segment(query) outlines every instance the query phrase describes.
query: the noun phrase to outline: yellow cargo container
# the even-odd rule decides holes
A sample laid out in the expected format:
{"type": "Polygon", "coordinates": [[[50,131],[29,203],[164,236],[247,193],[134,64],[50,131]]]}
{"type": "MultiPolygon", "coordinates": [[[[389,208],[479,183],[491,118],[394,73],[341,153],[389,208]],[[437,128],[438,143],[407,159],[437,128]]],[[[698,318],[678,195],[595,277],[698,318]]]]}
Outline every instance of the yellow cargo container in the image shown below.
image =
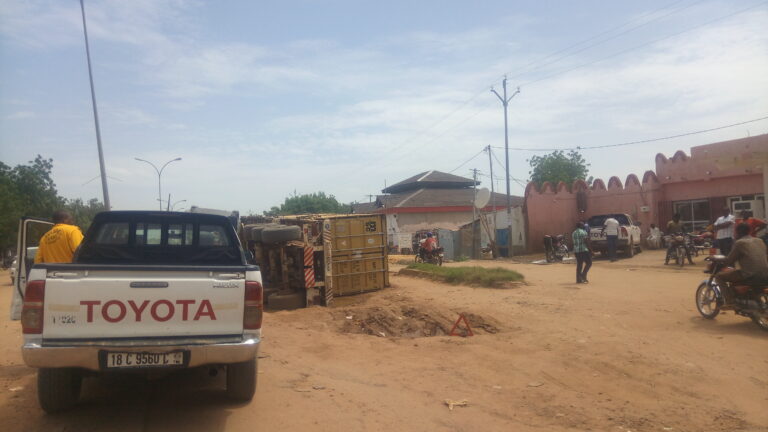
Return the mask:
{"type": "Polygon", "coordinates": [[[288,225],[297,225],[302,227],[305,257],[312,255],[312,265],[305,261],[305,273],[311,268],[312,275],[306,275],[307,305],[318,304],[320,299],[323,304],[329,304],[334,297],[356,294],[378,290],[389,286],[388,267],[388,257],[386,219],[385,215],[367,214],[351,214],[347,215],[305,215],[280,217],[278,222],[288,225]]]}

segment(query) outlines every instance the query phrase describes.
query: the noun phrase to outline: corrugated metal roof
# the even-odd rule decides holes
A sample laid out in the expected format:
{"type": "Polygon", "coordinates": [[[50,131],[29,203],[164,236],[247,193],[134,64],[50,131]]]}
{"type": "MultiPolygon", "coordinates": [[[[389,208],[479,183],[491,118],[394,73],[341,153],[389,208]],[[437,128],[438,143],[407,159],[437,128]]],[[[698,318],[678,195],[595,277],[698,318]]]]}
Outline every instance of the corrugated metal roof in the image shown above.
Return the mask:
{"type": "MultiPolygon", "coordinates": [[[[474,190],[470,188],[444,189],[431,189],[423,188],[415,192],[411,191],[387,195],[382,195],[377,197],[377,201],[386,208],[430,207],[445,207],[472,206],[474,201],[474,190]]],[[[488,206],[506,206],[506,195],[497,193],[493,193],[488,206]]],[[[512,206],[518,206],[522,205],[524,201],[523,197],[516,196],[512,196],[512,206]]]]}
{"type": "Polygon", "coordinates": [[[475,184],[481,184],[479,181],[475,183],[472,179],[466,178],[443,172],[433,170],[423,172],[390,186],[382,190],[383,193],[397,193],[414,190],[422,188],[454,188],[471,187],[475,184]]]}

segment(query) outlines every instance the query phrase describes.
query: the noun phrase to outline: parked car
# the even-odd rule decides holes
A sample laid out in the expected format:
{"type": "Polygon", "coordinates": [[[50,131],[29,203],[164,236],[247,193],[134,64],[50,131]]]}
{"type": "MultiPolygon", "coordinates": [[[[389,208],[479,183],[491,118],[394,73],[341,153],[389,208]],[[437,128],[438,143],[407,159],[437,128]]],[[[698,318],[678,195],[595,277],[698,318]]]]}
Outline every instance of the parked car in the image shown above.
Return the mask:
{"type": "Polygon", "coordinates": [[[590,217],[587,223],[590,228],[590,238],[593,250],[598,251],[603,255],[607,255],[608,248],[607,237],[603,231],[604,222],[609,218],[615,218],[619,223],[619,231],[617,245],[617,253],[620,252],[625,256],[630,258],[636,253],[641,251],[641,242],[642,234],[639,225],[635,223],[628,214],[604,214],[590,217]]]}
{"type": "Polygon", "coordinates": [[[261,335],[263,290],[260,269],[247,263],[249,255],[244,250],[228,217],[206,214],[138,211],[99,212],[70,264],[34,264],[27,274],[26,239],[31,224],[51,224],[40,220],[21,219],[19,233],[22,255],[19,260],[11,319],[21,319],[24,341],[22,353],[25,364],[37,369],[38,401],[46,412],[58,412],[72,407],[78,401],[82,376],[101,373],[169,373],[175,370],[205,366],[213,371],[226,370],[226,392],[233,400],[248,401],[254,395],[257,377],[257,356],[261,335]]]}

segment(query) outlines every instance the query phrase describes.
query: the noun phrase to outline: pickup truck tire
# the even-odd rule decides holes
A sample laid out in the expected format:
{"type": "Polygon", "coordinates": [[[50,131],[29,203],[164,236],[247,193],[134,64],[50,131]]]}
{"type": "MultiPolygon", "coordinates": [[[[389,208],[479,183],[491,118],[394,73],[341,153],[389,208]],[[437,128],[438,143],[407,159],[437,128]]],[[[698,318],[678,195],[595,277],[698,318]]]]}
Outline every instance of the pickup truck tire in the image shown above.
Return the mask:
{"type": "Polygon", "coordinates": [[[302,234],[301,228],[297,226],[270,226],[263,229],[261,233],[261,241],[264,243],[279,243],[297,240],[301,240],[302,234]]]}
{"type": "Polygon", "coordinates": [[[41,408],[48,413],[55,413],[63,411],[73,407],[79,399],[82,379],[81,375],[74,369],[70,368],[43,368],[38,370],[38,398],[41,408]]]}
{"type": "Polygon", "coordinates": [[[257,372],[258,366],[257,359],[255,358],[245,362],[229,364],[227,365],[226,388],[227,397],[233,400],[245,402],[252,400],[257,384],[257,372]]]}
{"type": "Polygon", "coordinates": [[[626,249],[625,254],[627,258],[632,258],[634,255],[635,250],[635,246],[632,238],[630,238],[629,241],[628,245],[626,249]]]}
{"type": "Polygon", "coordinates": [[[290,293],[282,294],[276,293],[271,295],[267,298],[267,302],[270,308],[282,310],[290,310],[302,308],[306,306],[306,297],[304,293],[290,293]]]}

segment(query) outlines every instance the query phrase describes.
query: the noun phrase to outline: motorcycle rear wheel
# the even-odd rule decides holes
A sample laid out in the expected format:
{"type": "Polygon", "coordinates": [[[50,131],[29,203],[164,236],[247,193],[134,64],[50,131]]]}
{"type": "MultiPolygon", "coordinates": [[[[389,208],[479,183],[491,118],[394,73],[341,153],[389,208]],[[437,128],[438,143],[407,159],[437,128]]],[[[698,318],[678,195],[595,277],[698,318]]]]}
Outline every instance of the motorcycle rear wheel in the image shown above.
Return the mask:
{"type": "Polygon", "coordinates": [[[695,297],[697,309],[702,316],[707,319],[713,319],[720,313],[720,309],[722,305],[722,300],[718,298],[716,291],[706,282],[702,282],[697,289],[695,297]]]}
{"type": "Polygon", "coordinates": [[[766,311],[765,306],[768,305],[768,294],[764,294],[760,296],[760,302],[763,307],[762,312],[754,312],[751,318],[755,324],[763,330],[768,331],[768,311],[766,311]]]}

